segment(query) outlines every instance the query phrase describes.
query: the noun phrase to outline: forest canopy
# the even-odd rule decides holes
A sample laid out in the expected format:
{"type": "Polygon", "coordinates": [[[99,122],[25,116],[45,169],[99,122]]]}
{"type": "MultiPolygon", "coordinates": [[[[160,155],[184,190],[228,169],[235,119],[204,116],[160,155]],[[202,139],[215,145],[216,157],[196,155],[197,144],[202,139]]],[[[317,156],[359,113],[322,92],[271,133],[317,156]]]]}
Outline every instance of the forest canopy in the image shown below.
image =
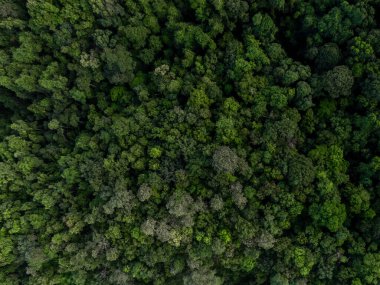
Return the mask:
{"type": "Polygon", "coordinates": [[[8,0],[0,1],[0,285],[106,285],[182,285],[327,285],[331,284],[380,285],[380,0],[8,0]]]}

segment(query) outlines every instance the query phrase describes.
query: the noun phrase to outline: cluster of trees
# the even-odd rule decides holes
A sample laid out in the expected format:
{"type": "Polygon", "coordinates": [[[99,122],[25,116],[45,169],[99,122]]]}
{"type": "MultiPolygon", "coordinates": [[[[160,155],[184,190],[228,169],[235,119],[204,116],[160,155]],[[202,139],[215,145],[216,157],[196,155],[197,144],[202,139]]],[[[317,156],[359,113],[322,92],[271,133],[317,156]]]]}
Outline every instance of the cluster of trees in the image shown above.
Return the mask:
{"type": "Polygon", "coordinates": [[[93,284],[216,285],[227,284],[316,285],[329,284],[374,285],[380,283],[380,2],[373,0],[83,0],[0,0],[0,285],[27,284],[93,284]]]}

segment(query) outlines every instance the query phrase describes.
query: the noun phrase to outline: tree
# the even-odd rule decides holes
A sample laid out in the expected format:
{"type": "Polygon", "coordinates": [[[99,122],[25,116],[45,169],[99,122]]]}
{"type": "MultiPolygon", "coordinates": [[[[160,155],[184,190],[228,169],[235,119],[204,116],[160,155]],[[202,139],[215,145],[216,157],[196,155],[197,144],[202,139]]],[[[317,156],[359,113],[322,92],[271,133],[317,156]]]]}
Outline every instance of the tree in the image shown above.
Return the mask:
{"type": "Polygon", "coordinates": [[[327,227],[331,232],[337,232],[343,225],[346,219],[346,210],[344,205],[340,202],[338,198],[332,198],[334,199],[324,201],[323,204],[313,204],[310,208],[310,214],[314,221],[319,225],[327,227]]]}
{"type": "Polygon", "coordinates": [[[216,171],[221,172],[226,172],[233,173],[237,170],[239,162],[239,158],[233,150],[226,146],[221,146],[216,149],[213,155],[213,165],[216,171]]]}
{"type": "Polygon", "coordinates": [[[321,70],[329,70],[335,67],[339,62],[341,58],[341,53],[338,45],[334,43],[326,43],[328,44],[324,44],[318,51],[318,54],[316,58],[316,64],[318,69],[321,70]]]}
{"type": "Polygon", "coordinates": [[[288,174],[290,185],[294,186],[295,187],[302,187],[310,185],[313,181],[315,176],[315,169],[311,160],[304,156],[299,154],[295,155],[289,159],[288,168],[288,174]]]}
{"type": "Polygon", "coordinates": [[[184,285],[198,285],[202,284],[209,285],[219,285],[223,284],[223,279],[215,275],[215,271],[211,270],[207,268],[201,268],[199,269],[194,271],[188,276],[184,277],[183,281],[184,285]]]}
{"type": "Polygon", "coordinates": [[[380,78],[376,76],[371,76],[365,80],[364,83],[363,92],[366,97],[370,99],[375,100],[378,102],[380,101],[379,91],[380,89],[380,78]]]}
{"type": "Polygon", "coordinates": [[[272,42],[275,38],[275,36],[277,32],[277,28],[272,19],[269,15],[265,14],[258,13],[253,16],[252,20],[253,24],[253,31],[255,36],[259,39],[264,42],[267,41],[272,42]]]}
{"type": "Polygon", "coordinates": [[[270,284],[273,285],[288,285],[289,283],[288,279],[282,275],[278,273],[277,274],[273,276],[270,280],[270,284]]]}
{"type": "Polygon", "coordinates": [[[104,71],[107,79],[112,83],[117,84],[130,83],[134,77],[134,73],[135,63],[130,54],[123,46],[117,45],[114,49],[106,48],[102,55],[102,58],[105,63],[105,69],[104,71]]]}
{"type": "Polygon", "coordinates": [[[304,111],[312,107],[313,106],[312,97],[312,90],[310,86],[307,82],[303,81],[299,81],[297,85],[296,92],[295,100],[294,100],[296,105],[300,110],[304,111]]]}

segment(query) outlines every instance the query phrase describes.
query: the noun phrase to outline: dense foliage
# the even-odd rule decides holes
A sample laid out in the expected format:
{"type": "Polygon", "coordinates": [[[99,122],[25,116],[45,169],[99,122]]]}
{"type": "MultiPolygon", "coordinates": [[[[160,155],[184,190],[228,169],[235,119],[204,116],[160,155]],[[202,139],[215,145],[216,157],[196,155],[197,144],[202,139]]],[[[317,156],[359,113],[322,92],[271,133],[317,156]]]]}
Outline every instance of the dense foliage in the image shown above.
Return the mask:
{"type": "Polygon", "coordinates": [[[10,0],[0,1],[0,285],[89,284],[222,285],[380,284],[380,0],[10,0]]]}

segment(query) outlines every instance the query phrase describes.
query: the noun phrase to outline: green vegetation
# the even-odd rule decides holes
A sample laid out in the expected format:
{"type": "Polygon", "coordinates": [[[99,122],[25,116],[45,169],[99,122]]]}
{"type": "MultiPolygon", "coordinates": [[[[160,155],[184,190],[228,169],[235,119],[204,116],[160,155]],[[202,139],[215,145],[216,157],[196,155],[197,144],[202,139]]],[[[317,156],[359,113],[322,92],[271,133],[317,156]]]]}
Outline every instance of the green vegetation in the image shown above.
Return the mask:
{"type": "Polygon", "coordinates": [[[93,284],[214,285],[327,285],[331,284],[380,285],[380,0],[23,0],[0,0],[0,285],[89,285],[93,284]]]}

